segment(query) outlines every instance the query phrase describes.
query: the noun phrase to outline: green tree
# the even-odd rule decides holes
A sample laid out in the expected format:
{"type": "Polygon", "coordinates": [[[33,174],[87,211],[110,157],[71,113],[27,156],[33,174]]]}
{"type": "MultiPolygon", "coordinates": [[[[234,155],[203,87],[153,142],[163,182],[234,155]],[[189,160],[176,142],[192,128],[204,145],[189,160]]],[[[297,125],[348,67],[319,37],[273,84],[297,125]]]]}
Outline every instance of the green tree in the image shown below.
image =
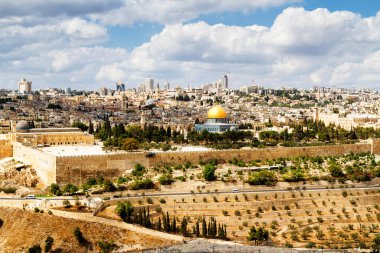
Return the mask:
{"type": "Polygon", "coordinates": [[[132,223],[134,210],[133,206],[130,201],[125,201],[127,202],[118,202],[115,211],[118,216],[124,221],[128,223],[132,223]]]}
{"type": "Polygon", "coordinates": [[[259,227],[257,230],[254,226],[252,227],[251,228],[248,236],[248,240],[256,242],[255,243],[255,245],[257,245],[261,243],[266,242],[269,238],[269,232],[265,229],[263,227],[259,227]]]}
{"type": "Polygon", "coordinates": [[[372,252],[375,253],[380,253],[380,234],[377,234],[373,240],[372,248],[372,252]]]}
{"type": "Polygon", "coordinates": [[[58,184],[54,183],[52,184],[51,185],[49,191],[54,195],[58,196],[62,195],[62,193],[58,184]]]}
{"type": "Polygon", "coordinates": [[[74,124],[73,122],[72,127],[80,128],[82,131],[87,131],[89,127],[83,123],[79,121],[74,121],[74,124]]]}
{"type": "Polygon", "coordinates": [[[214,165],[209,164],[205,165],[205,166],[203,170],[203,176],[206,181],[212,181],[216,179],[215,174],[216,167],[214,165]]]}
{"type": "Polygon", "coordinates": [[[72,184],[68,184],[64,187],[63,192],[66,193],[73,194],[77,192],[78,191],[78,187],[72,184]]]}
{"type": "Polygon", "coordinates": [[[50,252],[50,251],[52,248],[54,241],[54,239],[50,236],[48,236],[45,240],[45,246],[44,248],[45,252],[50,252]]]}
{"type": "Polygon", "coordinates": [[[139,142],[134,138],[127,138],[125,139],[124,139],[122,147],[123,149],[129,151],[133,151],[139,149],[139,142]]]}
{"type": "Polygon", "coordinates": [[[94,134],[94,126],[91,120],[89,123],[89,125],[88,130],[89,134],[94,134]]]}

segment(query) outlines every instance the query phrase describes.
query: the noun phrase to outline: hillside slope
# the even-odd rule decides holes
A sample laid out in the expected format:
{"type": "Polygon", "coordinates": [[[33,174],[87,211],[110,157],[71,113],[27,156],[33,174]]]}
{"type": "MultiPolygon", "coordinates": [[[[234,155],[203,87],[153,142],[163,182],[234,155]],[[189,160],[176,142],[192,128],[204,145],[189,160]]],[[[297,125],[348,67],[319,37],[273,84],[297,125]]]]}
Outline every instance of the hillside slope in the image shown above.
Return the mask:
{"type": "Polygon", "coordinates": [[[107,225],[90,222],[76,220],[47,214],[48,213],[36,213],[29,211],[19,209],[0,207],[0,218],[5,222],[0,229],[0,246],[1,252],[26,252],[29,247],[36,244],[40,244],[43,249],[45,238],[49,236],[53,237],[55,241],[53,246],[53,250],[62,249],[56,252],[73,252],[77,253],[84,252],[99,252],[96,243],[105,239],[111,240],[118,246],[121,252],[126,252],[132,250],[152,248],[172,245],[176,242],[159,238],[145,234],[141,234],[120,228],[107,225]],[[73,230],[78,226],[89,243],[83,246],[79,244],[73,234],[73,230]]]}

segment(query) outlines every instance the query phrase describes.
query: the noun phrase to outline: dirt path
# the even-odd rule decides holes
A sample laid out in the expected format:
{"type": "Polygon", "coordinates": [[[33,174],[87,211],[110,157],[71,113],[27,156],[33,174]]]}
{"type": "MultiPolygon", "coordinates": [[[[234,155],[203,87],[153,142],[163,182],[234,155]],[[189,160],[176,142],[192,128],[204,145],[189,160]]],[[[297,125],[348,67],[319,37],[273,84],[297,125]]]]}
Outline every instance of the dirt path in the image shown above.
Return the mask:
{"type": "Polygon", "coordinates": [[[165,233],[149,229],[135,225],[115,220],[108,219],[100,217],[95,216],[91,213],[77,213],[51,209],[54,215],[61,217],[90,222],[100,223],[103,224],[113,226],[132,231],[136,233],[144,234],[161,238],[162,239],[170,240],[174,241],[183,242],[184,238],[182,236],[165,233]]]}

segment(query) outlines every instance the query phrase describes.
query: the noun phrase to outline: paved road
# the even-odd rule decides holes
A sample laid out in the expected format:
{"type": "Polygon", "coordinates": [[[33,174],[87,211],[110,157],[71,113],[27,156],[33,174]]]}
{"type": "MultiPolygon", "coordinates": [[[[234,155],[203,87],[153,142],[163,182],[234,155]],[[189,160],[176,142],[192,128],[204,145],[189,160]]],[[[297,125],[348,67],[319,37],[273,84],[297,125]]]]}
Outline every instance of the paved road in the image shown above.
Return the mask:
{"type": "MultiPolygon", "coordinates": [[[[126,195],[118,198],[114,197],[111,199],[125,199],[147,197],[174,196],[204,195],[227,194],[257,193],[278,193],[294,191],[305,191],[303,192],[312,191],[324,191],[355,190],[363,190],[376,189],[380,190],[380,185],[375,185],[371,186],[363,186],[339,187],[333,187],[335,188],[327,187],[316,187],[301,189],[291,188],[293,189],[267,189],[259,190],[239,189],[236,191],[198,192],[178,192],[156,193],[148,193],[142,194],[126,195]]],[[[29,199],[17,197],[0,197],[0,200],[18,201],[22,200],[33,201],[40,201],[44,200],[53,201],[59,201],[68,200],[73,201],[77,199],[73,197],[63,197],[45,198],[41,198],[29,199]]],[[[79,197],[80,200],[86,200],[87,198],[83,197],[79,197]]],[[[98,196],[95,198],[99,199],[103,196],[98,196]]],[[[94,199],[94,196],[91,198],[94,199]]]]}
{"type": "MultiPolygon", "coordinates": [[[[169,196],[177,196],[200,195],[204,195],[227,194],[231,194],[254,193],[278,193],[294,191],[315,191],[338,190],[358,190],[375,189],[379,189],[380,191],[380,185],[376,185],[372,186],[365,186],[351,187],[345,188],[347,187],[326,188],[316,187],[312,188],[300,189],[278,189],[256,190],[250,190],[244,189],[236,191],[232,191],[202,192],[196,192],[192,193],[186,192],[164,193],[147,193],[142,196],[146,197],[150,197],[169,196]]],[[[123,196],[119,199],[139,198],[143,197],[141,196],[143,195],[132,195],[128,196],[123,196]]]]}

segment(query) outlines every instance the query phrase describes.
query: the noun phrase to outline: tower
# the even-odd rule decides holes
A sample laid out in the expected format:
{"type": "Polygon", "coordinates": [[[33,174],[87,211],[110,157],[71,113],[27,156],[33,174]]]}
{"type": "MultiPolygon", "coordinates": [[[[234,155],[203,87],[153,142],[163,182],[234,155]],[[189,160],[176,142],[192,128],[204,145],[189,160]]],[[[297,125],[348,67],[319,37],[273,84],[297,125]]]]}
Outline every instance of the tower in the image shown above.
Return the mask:
{"type": "Polygon", "coordinates": [[[143,112],[141,112],[141,116],[140,123],[142,129],[146,128],[145,127],[146,121],[145,116],[143,112]]]}
{"type": "Polygon", "coordinates": [[[128,99],[126,95],[125,94],[125,93],[122,94],[121,103],[121,109],[122,111],[126,111],[128,107],[128,99]]]}
{"type": "Polygon", "coordinates": [[[30,81],[28,81],[24,78],[23,77],[18,85],[18,89],[20,93],[31,93],[32,89],[32,82],[30,81]]]}

